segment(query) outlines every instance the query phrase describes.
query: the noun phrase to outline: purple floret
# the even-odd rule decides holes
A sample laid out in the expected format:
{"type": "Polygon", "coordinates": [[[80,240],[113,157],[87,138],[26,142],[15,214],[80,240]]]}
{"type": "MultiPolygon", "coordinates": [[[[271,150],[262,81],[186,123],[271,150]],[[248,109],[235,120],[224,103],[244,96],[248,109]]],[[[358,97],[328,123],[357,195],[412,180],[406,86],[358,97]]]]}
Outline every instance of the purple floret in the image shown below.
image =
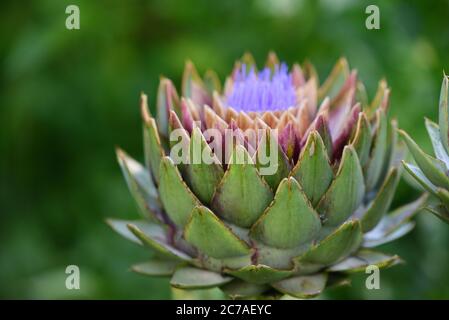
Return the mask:
{"type": "Polygon", "coordinates": [[[256,74],[253,67],[247,72],[247,67],[244,63],[236,76],[231,93],[226,97],[227,105],[233,108],[237,111],[244,111],[248,112],[253,111],[259,112],[268,111],[284,110],[295,105],[296,101],[295,88],[292,82],[292,76],[288,72],[287,64],[283,63],[275,66],[274,72],[269,68],[265,68],[256,74]]]}

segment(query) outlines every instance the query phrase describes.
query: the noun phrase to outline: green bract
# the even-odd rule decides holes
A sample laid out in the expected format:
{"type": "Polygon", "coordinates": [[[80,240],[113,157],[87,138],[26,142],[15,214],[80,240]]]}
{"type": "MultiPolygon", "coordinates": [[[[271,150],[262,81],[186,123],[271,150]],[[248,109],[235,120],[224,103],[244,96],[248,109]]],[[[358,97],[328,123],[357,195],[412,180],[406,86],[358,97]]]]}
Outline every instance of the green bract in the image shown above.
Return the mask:
{"type": "Polygon", "coordinates": [[[430,193],[440,200],[438,205],[428,206],[426,209],[449,224],[449,147],[448,143],[449,129],[448,92],[448,86],[449,80],[448,76],[444,75],[441,90],[439,105],[439,125],[426,118],[425,123],[434,151],[434,157],[425,153],[410,137],[405,131],[400,132],[408,147],[415,161],[417,166],[404,162],[404,166],[408,173],[430,193]]]}
{"type": "MultiPolygon", "coordinates": [[[[150,115],[145,94],[141,99],[144,135],[145,165],[141,165],[119,149],[117,154],[124,176],[142,214],[142,219],[134,221],[108,220],[113,229],[125,237],[158,253],[154,259],[134,266],[133,271],[152,276],[171,276],[171,285],[177,288],[192,289],[219,287],[232,298],[283,294],[303,298],[317,296],[328,285],[347,273],[362,271],[369,265],[387,267],[400,262],[398,256],[379,253],[371,248],[402,236],[413,228],[412,216],[423,204],[425,197],[389,213],[390,207],[400,175],[400,163],[404,149],[397,142],[396,123],[386,121],[389,91],[385,82],[381,81],[375,99],[368,105],[362,84],[343,58],[338,63],[321,87],[312,65],[294,65],[289,74],[273,54],[269,54],[267,67],[258,74],[252,69],[247,74],[243,65],[255,67],[252,56],[246,54],[227,79],[223,91],[215,74],[209,71],[203,80],[191,63],[187,63],[183,78],[181,98],[170,80],[162,79],[159,88],[155,116],[150,115]],[[234,135],[232,141],[217,141],[229,129],[234,135]],[[260,128],[264,133],[252,141],[247,133],[260,128]],[[209,156],[209,162],[195,162],[194,158],[200,154],[209,156]],[[270,101],[280,91],[290,95],[278,101],[270,101]],[[267,172],[267,159],[275,160],[274,171],[267,172]],[[221,134],[212,139],[205,134],[212,128],[221,134]],[[172,156],[184,150],[180,161],[172,156]],[[272,87],[277,84],[279,78],[284,88],[272,87]],[[276,106],[275,110],[267,110],[267,106],[276,106]],[[227,146],[228,152],[220,153],[227,146]],[[249,104],[258,101],[260,105],[249,104]]],[[[433,174],[430,178],[439,188],[435,187],[435,193],[448,193],[449,179],[440,170],[441,164],[413,149],[433,174]]]]}

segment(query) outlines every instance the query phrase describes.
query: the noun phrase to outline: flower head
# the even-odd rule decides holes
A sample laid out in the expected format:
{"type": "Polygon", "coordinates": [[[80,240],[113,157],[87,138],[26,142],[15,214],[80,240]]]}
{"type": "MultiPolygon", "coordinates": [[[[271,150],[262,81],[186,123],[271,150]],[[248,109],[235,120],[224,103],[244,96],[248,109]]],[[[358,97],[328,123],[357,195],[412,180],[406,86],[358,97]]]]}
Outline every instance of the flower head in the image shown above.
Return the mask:
{"type": "Polygon", "coordinates": [[[126,237],[157,250],[166,259],[151,261],[135,269],[154,275],[172,275],[171,285],[185,289],[218,286],[230,296],[263,295],[273,291],[302,298],[317,295],[325,288],[329,278],[347,271],[361,271],[368,265],[389,266],[398,262],[399,258],[367,249],[400,237],[413,228],[411,218],[424,201],[425,197],[397,210],[395,215],[387,214],[399,179],[398,159],[403,158],[403,149],[396,144],[396,121],[388,122],[386,117],[389,93],[385,81],[381,81],[375,98],[369,104],[362,84],[344,59],[340,59],[325,82],[320,87],[317,74],[310,64],[293,65],[290,71],[271,53],[265,68],[258,72],[251,56],[245,55],[225,82],[223,90],[215,73],[208,70],[202,79],[190,61],[186,64],[180,98],[171,80],[162,79],[159,87],[155,118],[149,111],[146,96],[142,95],[141,105],[144,127],[145,166],[141,165],[119,149],[117,155],[128,185],[144,216],[144,221],[110,221],[113,228],[126,237]]]}

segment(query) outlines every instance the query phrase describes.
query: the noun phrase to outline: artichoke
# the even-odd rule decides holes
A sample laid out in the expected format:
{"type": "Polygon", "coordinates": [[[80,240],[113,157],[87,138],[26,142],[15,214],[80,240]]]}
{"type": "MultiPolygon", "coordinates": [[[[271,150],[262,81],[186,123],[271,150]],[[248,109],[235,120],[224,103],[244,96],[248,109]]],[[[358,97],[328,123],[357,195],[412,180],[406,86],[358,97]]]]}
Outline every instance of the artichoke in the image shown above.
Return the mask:
{"type": "Polygon", "coordinates": [[[434,156],[425,153],[406,132],[400,131],[401,135],[406,143],[417,165],[409,163],[403,162],[405,168],[410,175],[424,188],[438,199],[438,205],[427,205],[426,209],[444,221],[449,223],[449,148],[449,122],[448,99],[448,86],[449,80],[448,76],[444,75],[441,90],[439,104],[439,125],[426,118],[425,121],[426,128],[432,144],[434,156]]]}
{"type": "Polygon", "coordinates": [[[129,188],[143,216],[142,220],[130,221],[111,219],[107,221],[113,229],[128,239],[157,251],[154,259],[134,266],[133,271],[152,276],[171,276],[171,286],[183,289],[197,289],[218,287],[230,297],[278,297],[285,295],[301,298],[315,297],[327,286],[344,283],[347,273],[364,270],[369,265],[387,267],[400,262],[399,257],[371,250],[376,246],[401,237],[413,228],[412,217],[423,204],[426,196],[388,213],[401,173],[400,164],[405,148],[397,143],[396,121],[387,121],[389,90],[385,81],[381,81],[374,99],[369,104],[364,87],[344,58],[339,60],[324,83],[320,87],[317,74],[311,63],[296,64],[289,70],[286,64],[280,63],[274,53],[270,53],[265,67],[258,71],[252,55],[246,54],[239,60],[222,88],[216,74],[208,70],[202,79],[191,62],[187,62],[183,76],[181,98],[170,80],[163,77],[159,84],[155,117],[150,114],[145,94],[141,95],[141,110],[143,119],[145,166],[139,163],[121,150],[117,150],[118,160],[129,188]],[[207,155],[210,161],[192,161],[196,156],[207,155]],[[221,133],[212,137],[205,133],[211,130],[221,133]],[[232,132],[232,139],[221,139],[227,132],[232,132]]]}

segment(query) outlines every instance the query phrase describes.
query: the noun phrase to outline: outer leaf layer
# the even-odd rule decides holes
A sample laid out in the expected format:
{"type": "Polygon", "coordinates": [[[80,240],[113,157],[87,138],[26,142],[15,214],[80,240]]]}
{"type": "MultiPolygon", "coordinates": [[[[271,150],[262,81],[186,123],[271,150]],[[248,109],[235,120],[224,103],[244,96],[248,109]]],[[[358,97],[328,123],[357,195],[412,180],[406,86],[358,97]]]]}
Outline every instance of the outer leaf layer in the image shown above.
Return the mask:
{"type": "Polygon", "coordinates": [[[298,298],[311,298],[320,294],[325,287],[327,279],[327,273],[321,273],[316,275],[304,276],[298,276],[283,280],[273,284],[274,288],[283,293],[298,298]]]}
{"type": "Polygon", "coordinates": [[[346,146],[343,152],[342,160],[336,177],[329,189],[319,203],[317,208],[318,212],[324,215],[326,219],[325,224],[332,226],[339,225],[349,217],[360,204],[365,193],[365,188],[362,170],[356,153],[352,146],[346,146]]]}
{"type": "Polygon", "coordinates": [[[299,258],[299,262],[305,262],[324,265],[329,265],[338,261],[346,257],[359,247],[362,240],[362,233],[359,221],[347,221],[333,233],[321,241],[303,256],[299,258]]]}
{"type": "Polygon", "coordinates": [[[290,248],[295,247],[312,239],[317,235],[321,225],[319,217],[303,193],[297,181],[292,177],[283,179],[279,186],[273,202],[253,227],[251,231],[254,236],[269,245],[280,248],[290,248]]]}
{"type": "Polygon", "coordinates": [[[194,207],[200,204],[198,200],[182,179],[181,175],[169,157],[165,157],[161,162],[160,175],[160,183],[159,187],[160,197],[167,214],[177,226],[183,227],[187,222],[194,207]]]}
{"type": "Polygon", "coordinates": [[[227,227],[207,208],[203,206],[195,208],[192,213],[191,218],[185,228],[185,238],[188,242],[197,247],[201,251],[209,256],[216,258],[226,258],[245,255],[249,253],[249,249],[247,244],[241,240],[227,227]]]}
{"type": "Polygon", "coordinates": [[[209,204],[211,200],[216,187],[220,181],[224,174],[223,169],[216,158],[213,154],[211,149],[205,140],[201,132],[198,128],[194,128],[190,142],[190,164],[185,165],[185,172],[186,180],[192,190],[202,203],[209,204]],[[204,161],[207,157],[207,162],[204,161]]]}
{"type": "Polygon", "coordinates": [[[201,289],[210,288],[222,285],[228,283],[233,279],[230,277],[226,277],[214,272],[195,268],[189,267],[184,267],[176,270],[170,282],[171,285],[176,288],[187,289],[201,289]]]}
{"type": "Polygon", "coordinates": [[[270,188],[259,175],[255,166],[251,163],[247,162],[250,158],[246,151],[241,146],[237,146],[233,155],[234,161],[229,166],[222,180],[218,186],[215,194],[212,200],[212,208],[223,218],[241,227],[250,227],[259,217],[274,197],[270,188]]]}
{"type": "Polygon", "coordinates": [[[328,188],[333,178],[333,171],[332,171],[324,144],[321,138],[317,132],[313,131],[309,136],[305,147],[302,152],[299,160],[292,172],[292,174],[298,181],[301,185],[307,197],[313,205],[316,205],[328,188]]]}

